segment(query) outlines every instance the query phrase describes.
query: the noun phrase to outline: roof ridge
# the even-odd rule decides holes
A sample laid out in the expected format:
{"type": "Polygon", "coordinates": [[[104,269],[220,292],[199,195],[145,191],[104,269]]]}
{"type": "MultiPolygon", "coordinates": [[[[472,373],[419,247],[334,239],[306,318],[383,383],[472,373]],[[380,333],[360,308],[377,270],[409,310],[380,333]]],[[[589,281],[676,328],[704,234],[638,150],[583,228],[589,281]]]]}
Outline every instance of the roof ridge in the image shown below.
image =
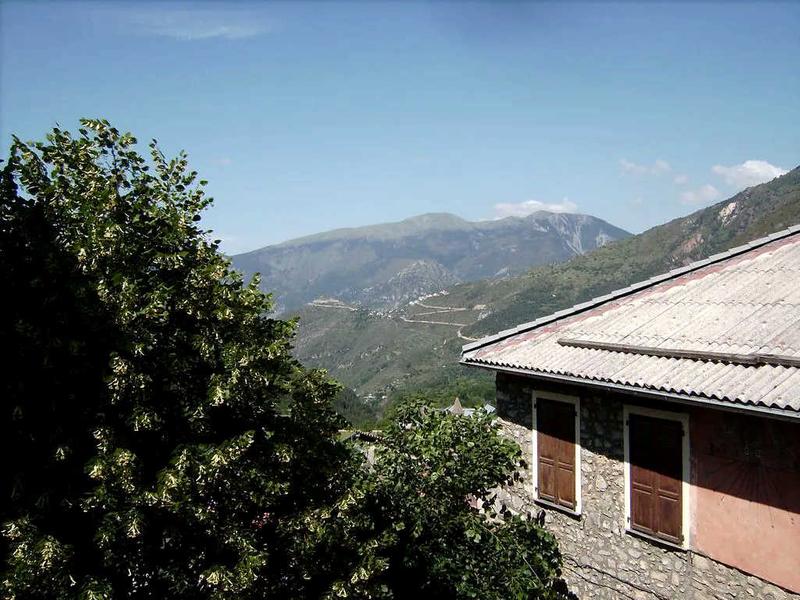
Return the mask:
{"type": "Polygon", "coordinates": [[[751,251],[771,243],[791,236],[800,233],[800,223],[787,228],[728,250],[694,262],[686,266],[673,269],[662,274],[654,276],[576,305],[499,332],[462,346],[462,354],[490,344],[553,322],[565,317],[580,313],[611,301],[631,294],[708,266],[751,251]]]}
{"type": "Polygon", "coordinates": [[[606,342],[587,339],[566,337],[557,339],[556,343],[563,346],[623,353],[654,357],[673,358],[747,366],[765,366],[800,367],[800,357],[769,352],[755,352],[750,354],[655,346],[645,346],[634,344],[606,342]]]}

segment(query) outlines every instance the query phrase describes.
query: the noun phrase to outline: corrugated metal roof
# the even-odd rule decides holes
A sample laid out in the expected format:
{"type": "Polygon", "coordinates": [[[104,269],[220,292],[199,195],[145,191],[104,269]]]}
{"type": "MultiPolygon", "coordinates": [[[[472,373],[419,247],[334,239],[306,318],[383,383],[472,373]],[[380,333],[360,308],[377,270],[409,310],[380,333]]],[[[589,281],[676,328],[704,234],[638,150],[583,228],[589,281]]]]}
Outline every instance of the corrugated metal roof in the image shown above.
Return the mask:
{"type": "Polygon", "coordinates": [[[462,355],[462,363],[578,378],[601,385],[607,383],[690,397],[699,397],[746,406],[759,406],[791,413],[800,412],[800,225],[724,253],[577,306],[465,346],[462,355]]]}

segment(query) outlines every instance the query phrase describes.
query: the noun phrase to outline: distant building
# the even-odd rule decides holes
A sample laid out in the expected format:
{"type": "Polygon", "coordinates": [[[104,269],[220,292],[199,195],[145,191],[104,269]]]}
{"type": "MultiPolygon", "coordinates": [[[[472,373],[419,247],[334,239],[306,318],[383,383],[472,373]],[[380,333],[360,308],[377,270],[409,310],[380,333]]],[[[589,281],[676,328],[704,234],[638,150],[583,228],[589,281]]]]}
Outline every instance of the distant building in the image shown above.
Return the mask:
{"type": "MultiPolygon", "coordinates": [[[[459,415],[470,416],[474,413],[476,409],[472,408],[466,408],[462,407],[459,397],[455,397],[454,404],[444,410],[454,415],[459,415]]],[[[486,403],[482,408],[485,412],[490,414],[495,411],[495,407],[486,403]]]]}
{"type": "Polygon", "coordinates": [[[520,443],[531,464],[519,487],[504,491],[504,501],[518,512],[540,507],[565,556],[566,577],[581,598],[701,599],[768,598],[775,600],[800,597],[800,227],[793,228],[569,309],[464,346],[461,363],[496,371],[497,411],[504,430],[520,443]]]}

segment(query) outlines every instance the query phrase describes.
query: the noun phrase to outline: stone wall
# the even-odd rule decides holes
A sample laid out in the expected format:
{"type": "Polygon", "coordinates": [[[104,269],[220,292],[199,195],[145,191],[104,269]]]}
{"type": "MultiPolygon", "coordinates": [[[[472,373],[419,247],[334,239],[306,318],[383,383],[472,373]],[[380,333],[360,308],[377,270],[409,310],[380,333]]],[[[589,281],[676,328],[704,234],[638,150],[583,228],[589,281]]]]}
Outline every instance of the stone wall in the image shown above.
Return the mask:
{"type": "Polygon", "coordinates": [[[557,536],[564,558],[565,578],[579,598],[657,600],[680,598],[692,600],[729,599],[751,599],[786,600],[800,597],[762,580],[716,562],[698,553],[671,548],[625,532],[624,486],[623,403],[619,396],[588,394],[584,391],[544,385],[528,378],[497,374],[497,399],[498,419],[504,434],[519,442],[528,465],[519,484],[512,489],[498,491],[497,500],[516,512],[544,513],[546,527],[557,536]],[[532,452],[532,392],[534,388],[581,396],[580,418],[582,513],[579,517],[534,503],[531,473],[532,452]]]}

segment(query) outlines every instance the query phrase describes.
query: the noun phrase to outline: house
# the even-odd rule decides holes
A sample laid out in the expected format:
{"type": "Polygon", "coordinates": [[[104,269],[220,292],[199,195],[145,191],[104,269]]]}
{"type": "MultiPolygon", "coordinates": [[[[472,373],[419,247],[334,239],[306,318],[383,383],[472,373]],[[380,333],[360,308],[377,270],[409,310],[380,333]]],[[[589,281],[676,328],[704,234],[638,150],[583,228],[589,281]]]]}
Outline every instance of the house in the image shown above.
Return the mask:
{"type": "Polygon", "coordinates": [[[497,413],[504,431],[518,440],[530,462],[520,485],[504,491],[506,501],[514,511],[543,510],[546,524],[557,537],[565,560],[565,577],[581,598],[703,599],[714,598],[800,598],[800,230],[800,225],[585,303],[464,346],[460,362],[496,372],[497,413]]]}
{"type": "MultiPolygon", "coordinates": [[[[456,397],[452,405],[444,409],[443,410],[453,415],[472,416],[476,409],[472,408],[464,408],[461,403],[459,398],[456,397]]],[[[495,409],[492,405],[484,404],[482,410],[489,414],[493,413],[495,409]]]]}

